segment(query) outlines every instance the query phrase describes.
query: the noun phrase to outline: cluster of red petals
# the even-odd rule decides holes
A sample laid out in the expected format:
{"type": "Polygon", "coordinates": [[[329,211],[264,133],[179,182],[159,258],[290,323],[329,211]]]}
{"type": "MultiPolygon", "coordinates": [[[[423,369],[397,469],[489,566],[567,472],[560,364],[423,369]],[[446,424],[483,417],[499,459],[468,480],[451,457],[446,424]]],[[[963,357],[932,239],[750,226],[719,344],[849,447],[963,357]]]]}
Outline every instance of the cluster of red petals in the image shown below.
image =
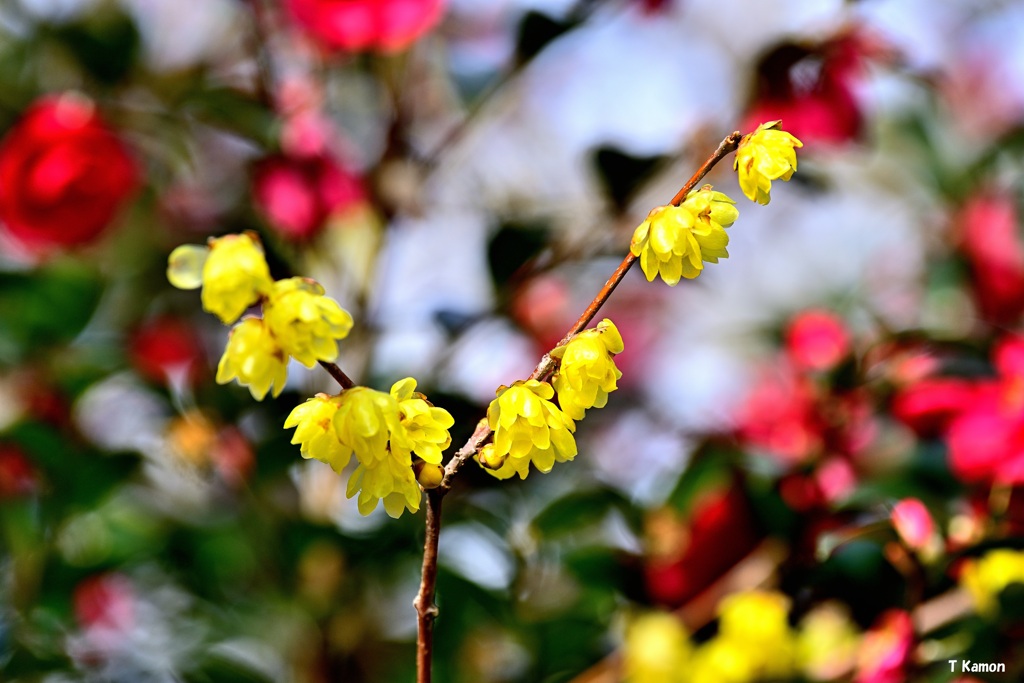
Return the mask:
{"type": "Polygon", "coordinates": [[[0,220],[10,234],[27,247],[34,249],[85,244],[95,239],[112,222],[118,211],[133,193],[138,182],[137,167],[125,146],[103,122],[91,102],[76,96],[46,97],[34,103],[0,143],[0,220]]]}
{"type": "Polygon", "coordinates": [[[0,444],[0,501],[32,494],[37,488],[37,475],[34,467],[21,449],[9,444],[0,444]]]}
{"type": "Polygon", "coordinates": [[[698,501],[691,511],[689,521],[684,533],[680,534],[681,544],[675,551],[659,558],[649,558],[645,568],[645,578],[649,596],[656,603],[675,608],[686,603],[708,587],[750,552],[761,538],[750,506],[740,486],[733,485],[709,494],[698,501]]]}
{"type": "Polygon", "coordinates": [[[804,142],[843,143],[854,139],[860,134],[863,116],[855,92],[865,53],[870,46],[865,38],[853,32],[812,47],[801,45],[783,45],[768,55],[759,66],[757,94],[743,126],[743,130],[751,130],[764,121],[783,120],[785,129],[804,142]]]}
{"type": "Polygon", "coordinates": [[[193,377],[203,368],[200,362],[202,355],[201,343],[195,329],[183,319],[164,316],[150,321],[139,328],[133,336],[130,346],[130,356],[136,370],[144,377],[152,381],[163,383],[176,376],[193,377]]]}
{"type": "Polygon", "coordinates": [[[308,240],[320,232],[331,215],[364,200],[366,195],[361,177],[346,169],[327,153],[310,156],[279,155],[267,158],[258,163],[253,172],[253,194],[257,204],[273,228],[286,238],[295,241],[308,240]]]}
{"type": "Polygon", "coordinates": [[[445,0],[287,0],[287,7],[298,24],[325,48],[347,52],[370,51],[397,51],[405,48],[436,25],[443,14],[445,0]]]}
{"type": "Polygon", "coordinates": [[[892,414],[923,436],[944,436],[949,450],[949,465],[955,476],[967,483],[989,484],[993,483],[1024,484],[1024,337],[1008,336],[997,342],[992,353],[992,362],[996,371],[996,377],[974,379],[931,377],[922,379],[898,391],[893,399],[892,414]]]}
{"type": "Polygon", "coordinates": [[[985,319],[997,324],[1009,324],[1016,321],[1024,310],[1024,246],[1018,231],[1019,219],[1016,201],[1008,193],[982,192],[967,200],[959,216],[960,248],[971,268],[974,296],[980,313],[985,319]]]}

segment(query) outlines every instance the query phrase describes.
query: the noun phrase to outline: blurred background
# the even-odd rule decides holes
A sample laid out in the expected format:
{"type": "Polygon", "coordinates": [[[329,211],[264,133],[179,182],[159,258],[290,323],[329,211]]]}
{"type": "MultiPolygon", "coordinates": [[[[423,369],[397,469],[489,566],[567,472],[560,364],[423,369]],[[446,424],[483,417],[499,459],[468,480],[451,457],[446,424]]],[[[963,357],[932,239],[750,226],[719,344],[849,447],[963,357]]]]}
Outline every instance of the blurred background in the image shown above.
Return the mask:
{"type": "Polygon", "coordinates": [[[317,391],[336,391],[326,373],[293,365],[283,396],[256,403],[245,389],[212,381],[228,330],[165,280],[166,257],[175,246],[245,229],[260,233],[274,274],[314,276],[357,319],[338,364],[358,382],[383,390],[405,375],[455,416],[454,445],[463,444],[499,386],[524,377],[570,326],[625,253],[633,230],[651,208],[667,201],[726,134],[775,119],[804,142],[797,173],[764,208],[742,199],[728,158],[706,180],[740,201],[728,259],[672,289],[632,271],[604,309],[624,337],[619,391],[577,428],[580,456],[549,474],[501,483],[470,462],[444,505],[435,678],[455,682],[737,681],[1012,681],[1024,671],[1024,340],[1024,245],[1020,232],[1024,146],[1024,4],[1005,0],[760,0],[48,0],[3,0],[0,24],[0,681],[377,682],[412,681],[423,516],[360,515],[328,465],[303,459],[281,426],[290,409],[317,391]],[[967,673],[949,659],[1004,663],[1005,673],[967,673]]]}

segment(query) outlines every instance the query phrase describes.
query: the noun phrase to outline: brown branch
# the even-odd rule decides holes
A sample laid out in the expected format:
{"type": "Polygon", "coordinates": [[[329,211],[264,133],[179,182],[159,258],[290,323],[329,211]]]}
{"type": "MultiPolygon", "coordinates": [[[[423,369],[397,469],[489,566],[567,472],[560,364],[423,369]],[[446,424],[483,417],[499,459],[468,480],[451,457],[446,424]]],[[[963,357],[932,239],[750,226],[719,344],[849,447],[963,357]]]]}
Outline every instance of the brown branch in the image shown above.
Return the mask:
{"type": "Polygon", "coordinates": [[[353,380],[347,376],[341,368],[336,363],[325,361],[319,361],[319,363],[341,386],[343,390],[350,389],[356,385],[353,380]]]}
{"type": "Polygon", "coordinates": [[[434,489],[427,492],[426,531],[421,580],[419,591],[413,603],[418,615],[417,634],[417,683],[431,683],[431,667],[433,648],[433,624],[438,612],[435,602],[437,567],[437,555],[441,521],[441,512],[444,493],[443,489],[434,489]]]}

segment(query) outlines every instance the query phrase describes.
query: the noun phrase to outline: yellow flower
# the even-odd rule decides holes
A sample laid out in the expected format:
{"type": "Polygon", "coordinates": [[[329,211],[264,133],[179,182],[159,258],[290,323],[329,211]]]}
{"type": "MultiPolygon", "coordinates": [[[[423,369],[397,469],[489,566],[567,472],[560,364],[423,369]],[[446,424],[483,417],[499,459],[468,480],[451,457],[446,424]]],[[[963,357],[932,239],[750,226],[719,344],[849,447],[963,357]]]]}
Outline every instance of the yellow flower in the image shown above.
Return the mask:
{"type": "Polygon", "coordinates": [[[772,678],[784,678],[793,674],[796,645],[795,635],[787,621],[789,602],[787,597],[779,593],[764,591],[751,591],[727,596],[719,604],[719,638],[739,645],[747,667],[756,674],[772,678]]]}
{"type": "Polygon", "coordinates": [[[1010,585],[1016,583],[1024,584],[1024,552],[1007,549],[997,549],[988,552],[980,558],[966,562],[960,577],[960,583],[972,597],[979,613],[992,616],[997,611],[999,594],[1010,585]]]}
{"type": "Polygon", "coordinates": [[[301,455],[305,458],[314,458],[330,465],[335,471],[340,473],[350,460],[352,451],[341,444],[333,425],[333,419],[341,400],[340,396],[331,397],[323,394],[318,395],[297,406],[292,410],[284,424],[284,429],[297,428],[290,443],[301,445],[301,455]]]}
{"type": "Polygon", "coordinates": [[[418,510],[421,496],[413,468],[411,453],[415,445],[408,435],[402,423],[401,408],[397,399],[390,394],[363,387],[355,387],[345,391],[340,395],[333,423],[345,460],[353,452],[360,463],[349,479],[347,490],[348,497],[358,496],[358,508],[362,514],[370,514],[383,499],[386,512],[393,517],[398,517],[406,508],[414,512],[418,510]]]}
{"type": "Polygon", "coordinates": [[[733,224],[738,216],[732,200],[724,194],[705,187],[690,193],[680,206],[664,206],[653,209],[635,231],[630,245],[631,253],[639,258],[642,269],[649,282],[659,275],[668,285],[676,285],[682,277],[694,279],[703,271],[703,261],[717,263],[719,258],[727,257],[728,236],[724,229],[733,224]]]}
{"type": "Polygon", "coordinates": [[[442,461],[442,451],[450,445],[451,441],[449,430],[454,424],[454,419],[445,409],[431,406],[421,394],[415,391],[417,383],[414,378],[406,378],[392,385],[390,393],[397,400],[407,439],[411,446],[411,450],[425,462],[437,465],[442,461]]]}
{"type": "Polygon", "coordinates": [[[318,360],[333,361],[338,357],[337,340],[346,337],[353,324],[352,316],[333,300],[323,295],[323,287],[314,281],[298,277],[275,281],[264,306],[264,320],[287,353],[308,367],[312,367],[318,360]]]}
{"type": "Polygon", "coordinates": [[[760,124],[754,132],[743,137],[735,156],[734,168],[738,174],[738,180],[742,191],[749,199],[765,206],[770,202],[771,181],[778,179],[788,181],[797,169],[797,161],[795,149],[803,146],[802,142],[789,133],[780,129],[781,120],[760,124]]]}
{"type": "Polygon", "coordinates": [[[393,518],[399,518],[406,508],[412,512],[418,511],[421,498],[421,492],[411,465],[402,463],[392,458],[382,461],[372,468],[362,464],[358,466],[350,478],[347,489],[347,495],[350,499],[358,493],[357,505],[361,514],[368,515],[375,509],[379,501],[383,501],[386,513],[393,518]]]}
{"type": "Polygon", "coordinates": [[[246,318],[232,329],[224,353],[219,362],[216,377],[217,384],[225,384],[236,378],[240,385],[247,386],[255,399],[262,400],[273,386],[273,396],[277,397],[283,389],[287,378],[287,357],[259,318],[246,318]]]}
{"type": "Polygon", "coordinates": [[[686,631],[679,619],[667,613],[648,613],[637,618],[629,624],[626,632],[623,667],[626,683],[680,683],[684,680],[691,648],[686,631]]]}
{"type": "Polygon", "coordinates": [[[617,380],[622,374],[615,365],[613,356],[623,351],[623,341],[615,325],[609,319],[605,319],[594,329],[583,331],[567,344],[552,350],[551,356],[562,360],[552,382],[557,393],[560,407],[571,419],[583,419],[586,409],[593,407],[605,407],[609,393],[617,388],[617,380]]]}
{"type": "Polygon", "coordinates": [[[861,640],[860,635],[844,607],[837,603],[827,603],[812,610],[802,619],[797,639],[796,652],[801,672],[810,680],[832,681],[839,678],[854,669],[861,640]]]}
{"type": "Polygon", "coordinates": [[[756,674],[750,662],[746,646],[741,642],[716,636],[700,645],[694,652],[690,662],[688,683],[751,683],[755,680],[756,674]]]}
{"type": "Polygon", "coordinates": [[[367,467],[373,468],[382,462],[404,453],[404,464],[411,467],[410,449],[406,443],[397,400],[389,394],[360,386],[346,390],[338,397],[337,408],[332,419],[334,428],[346,460],[354,452],[359,462],[367,467]],[[392,448],[393,437],[399,447],[392,448]]]}
{"type": "Polygon", "coordinates": [[[250,232],[209,239],[207,248],[196,245],[182,245],[175,249],[169,257],[167,275],[172,285],[184,289],[194,289],[202,286],[202,308],[216,315],[227,325],[233,322],[270,290],[272,282],[262,248],[257,239],[250,232]]]}
{"type": "Polygon", "coordinates": [[[534,380],[516,381],[511,387],[501,387],[497,393],[497,397],[489,406],[487,415],[490,428],[494,431],[494,453],[497,458],[509,456],[500,469],[488,471],[500,479],[510,478],[514,473],[525,479],[531,461],[541,472],[548,473],[555,463],[573,459],[578,451],[573,435],[575,423],[551,401],[554,391],[550,384],[534,380]]]}

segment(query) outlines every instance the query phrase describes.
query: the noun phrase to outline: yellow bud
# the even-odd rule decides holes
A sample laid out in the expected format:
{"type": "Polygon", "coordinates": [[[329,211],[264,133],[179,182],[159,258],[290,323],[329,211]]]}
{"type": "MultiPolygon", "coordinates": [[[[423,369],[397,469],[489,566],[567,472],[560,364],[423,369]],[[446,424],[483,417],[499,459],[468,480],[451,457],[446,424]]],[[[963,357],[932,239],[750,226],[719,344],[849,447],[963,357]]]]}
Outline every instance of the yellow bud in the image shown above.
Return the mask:
{"type": "Polygon", "coordinates": [[[444,468],[440,465],[428,463],[419,459],[414,465],[414,469],[419,484],[425,489],[430,489],[437,488],[441,483],[444,477],[444,468]]]}
{"type": "Polygon", "coordinates": [[[492,444],[486,444],[477,455],[477,459],[481,466],[490,470],[499,470],[504,464],[507,458],[507,454],[503,455],[498,453],[492,444]]]}

